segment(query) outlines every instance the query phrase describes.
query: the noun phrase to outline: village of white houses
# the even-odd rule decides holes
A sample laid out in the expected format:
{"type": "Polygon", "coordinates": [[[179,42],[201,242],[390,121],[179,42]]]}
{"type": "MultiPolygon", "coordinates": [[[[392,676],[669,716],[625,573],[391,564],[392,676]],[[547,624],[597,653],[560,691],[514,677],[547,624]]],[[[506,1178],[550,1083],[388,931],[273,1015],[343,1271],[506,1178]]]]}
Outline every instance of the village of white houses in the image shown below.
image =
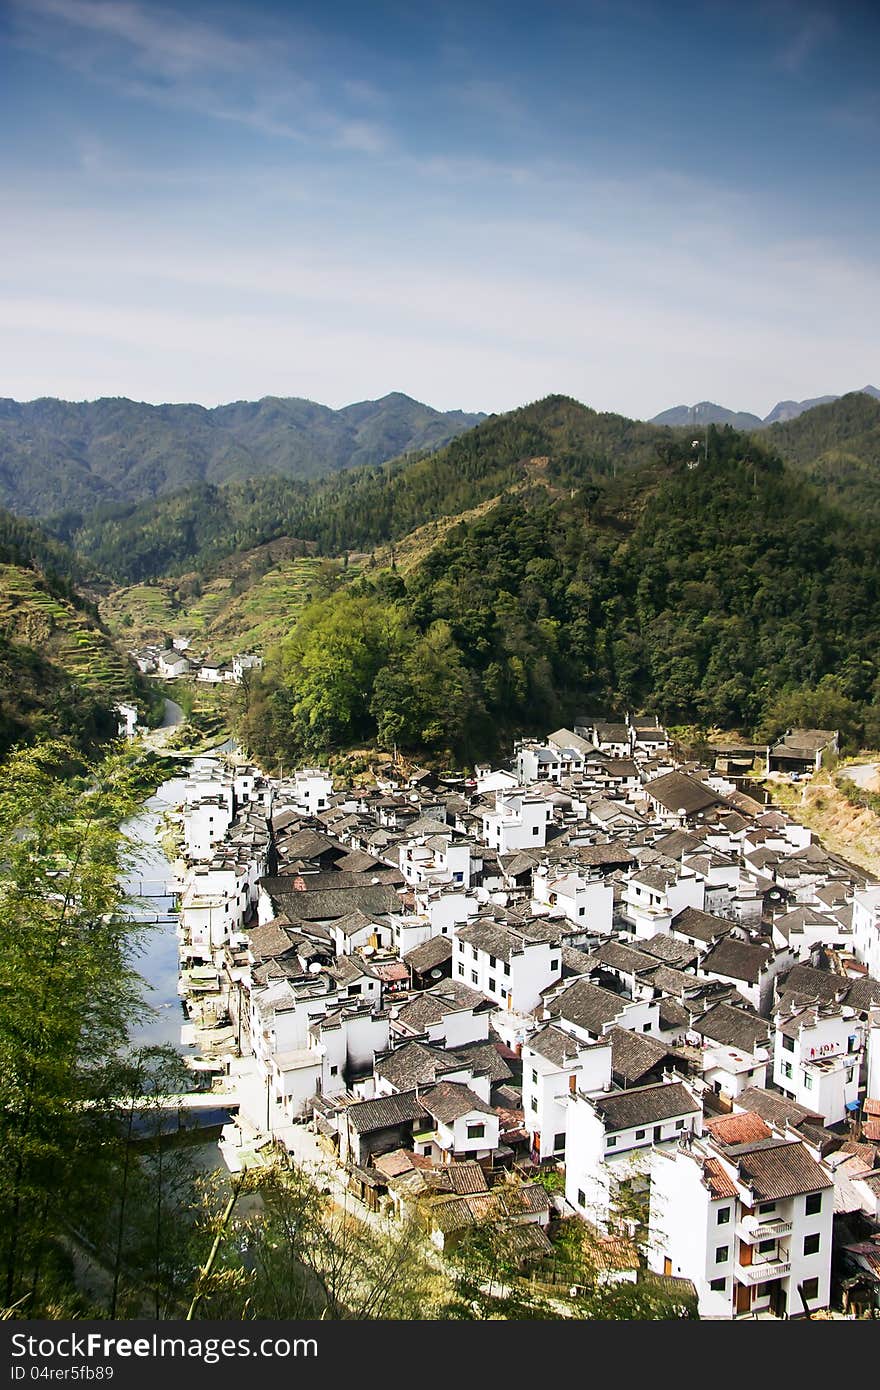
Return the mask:
{"type": "MultiPolygon", "coordinates": [[[[314,1172],[361,1222],[419,1220],[432,1249],[447,1253],[480,1224],[505,1231],[519,1269],[551,1288],[556,1223],[579,1222],[591,1238],[597,1277],[606,1287],[643,1282],[689,1294],[704,1319],[871,1316],[880,1290],[880,886],[728,769],[680,760],[656,718],[584,716],[574,726],[516,742],[506,765],[448,777],[409,764],[344,786],[318,765],[273,778],[233,756],[191,770],[174,822],[178,852],[180,986],[204,1096],[229,1107],[218,1145],[232,1174],[267,1163],[279,1152],[314,1172]]],[[[808,780],[837,741],[834,730],[794,729],[758,756],[771,778],[808,780]]]]}

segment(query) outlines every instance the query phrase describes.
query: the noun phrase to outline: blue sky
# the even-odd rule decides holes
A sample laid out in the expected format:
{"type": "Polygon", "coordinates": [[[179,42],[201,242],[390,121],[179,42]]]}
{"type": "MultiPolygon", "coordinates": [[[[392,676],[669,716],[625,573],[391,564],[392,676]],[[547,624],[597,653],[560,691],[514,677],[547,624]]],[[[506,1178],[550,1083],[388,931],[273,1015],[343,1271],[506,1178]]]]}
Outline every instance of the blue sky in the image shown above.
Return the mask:
{"type": "Polygon", "coordinates": [[[810,4],[810,0],[568,0],[413,3],[155,3],[149,0],[0,0],[0,178],[0,395],[217,402],[272,394],[305,396],[336,406],[398,389],[443,408],[506,410],[555,390],[637,418],[704,397],[764,415],[778,399],[844,391],[880,379],[878,216],[880,6],[810,4]]]}

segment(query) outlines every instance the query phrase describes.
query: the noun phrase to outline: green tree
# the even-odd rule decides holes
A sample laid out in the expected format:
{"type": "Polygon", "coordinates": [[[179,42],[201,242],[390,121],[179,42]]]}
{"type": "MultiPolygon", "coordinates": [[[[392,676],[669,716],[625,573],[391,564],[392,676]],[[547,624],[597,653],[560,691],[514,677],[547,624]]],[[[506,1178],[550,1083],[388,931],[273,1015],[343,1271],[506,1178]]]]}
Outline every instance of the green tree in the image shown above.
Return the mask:
{"type": "Polygon", "coordinates": [[[130,954],[135,931],[125,912],[118,874],[127,850],[120,824],[133,811],[141,793],[136,762],[129,753],[114,753],[96,768],[82,763],[72,745],[57,742],[14,753],[6,762],[0,797],[0,1129],[0,1274],[6,1306],[27,1294],[29,1316],[36,1313],[64,1245],[64,1233],[99,1200],[115,1177],[118,1130],[112,1087],[128,1028],[145,1009],[130,954]]]}

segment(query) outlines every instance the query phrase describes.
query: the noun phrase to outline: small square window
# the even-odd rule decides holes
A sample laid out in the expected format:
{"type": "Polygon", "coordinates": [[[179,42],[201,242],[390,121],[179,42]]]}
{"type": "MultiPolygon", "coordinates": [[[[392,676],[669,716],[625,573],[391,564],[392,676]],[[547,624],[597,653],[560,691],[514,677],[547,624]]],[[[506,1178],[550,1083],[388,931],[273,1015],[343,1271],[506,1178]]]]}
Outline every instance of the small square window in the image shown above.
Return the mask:
{"type": "Polygon", "coordinates": [[[680,1119],[675,1122],[675,1129],[680,1132],[684,1127],[684,1120],[680,1119]]]}
{"type": "Polygon", "coordinates": [[[554,1150],[557,1151],[564,1150],[565,1146],[566,1138],[565,1132],[555,1134],[554,1139],[554,1150]]]}
{"type": "Polygon", "coordinates": [[[485,1137],[485,1123],[469,1123],[467,1126],[467,1136],[469,1139],[485,1137]]]}
{"type": "Polygon", "coordinates": [[[635,1132],[635,1137],[637,1140],[645,1138],[646,1130],[644,1129],[637,1129],[635,1132]]]}
{"type": "Polygon", "coordinates": [[[817,1193],[808,1194],[805,1199],[804,1211],[806,1215],[813,1215],[817,1214],[821,1211],[823,1196],[821,1192],[817,1193]]]}
{"type": "Polygon", "coordinates": [[[715,1263],[723,1263],[727,1261],[729,1257],[729,1245],[723,1245],[716,1248],[715,1253],[715,1263]]]}
{"type": "Polygon", "coordinates": [[[804,1299],[808,1301],[818,1299],[819,1291],[819,1281],[817,1276],[803,1281],[801,1289],[804,1299]]]}
{"type": "Polygon", "coordinates": [[[330,1068],[330,1074],[334,1076],[338,1074],[338,1066],[333,1064],[330,1068]]]}
{"type": "Polygon", "coordinates": [[[804,1237],[803,1246],[803,1254],[806,1256],[816,1254],[820,1251],[820,1233],[814,1233],[804,1237]]]}
{"type": "Polygon", "coordinates": [[[728,1207],[718,1209],[717,1216],[717,1224],[726,1224],[730,1222],[731,1209],[728,1207]]]}
{"type": "Polygon", "coordinates": [[[607,1136],[606,1143],[606,1147],[615,1147],[617,1144],[617,1136],[607,1136]]]}
{"type": "Polygon", "coordinates": [[[772,1239],[768,1239],[758,1242],[757,1249],[759,1253],[768,1253],[775,1250],[776,1246],[776,1238],[772,1239]]]}
{"type": "Polygon", "coordinates": [[[724,1293],[726,1290],[726,1278],[718,1278],[710,1281],[709,1287],[711,1291],[724,1293]]]}
{"type": "Polygon", "coordinates": [[[652,1026],[650,1022],[643,1024],[642,1032],[646,1033],[650,1032],[652,1026]]]}

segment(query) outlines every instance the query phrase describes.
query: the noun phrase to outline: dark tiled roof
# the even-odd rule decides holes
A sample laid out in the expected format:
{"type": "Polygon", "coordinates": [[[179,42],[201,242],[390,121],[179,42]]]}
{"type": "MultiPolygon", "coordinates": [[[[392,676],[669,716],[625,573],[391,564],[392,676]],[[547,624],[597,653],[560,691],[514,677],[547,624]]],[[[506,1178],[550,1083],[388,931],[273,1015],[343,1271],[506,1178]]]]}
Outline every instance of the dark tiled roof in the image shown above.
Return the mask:
{"type": "Polygon", "coordinates": [[[780,1094],[757,1087],[751,1087],[744,1090],[736,1099],[736,1106],[759,1115],[770,1125],[782,1129],[787,1122],[793,1127],[799,1127],[802,1123],[812,1121],[822,1124],[822,1117],[780,1094]]]}
{"type": "Polygon", "coordinates": [[[414,1040],[405,1043],[384,1056],[375,1060],[375,1075],[386,1080],[398,1090],[408,1090],[420,1085],[433,1084],[439,1075],[454,1069],[455,1064],[442,1049],[414,1040]]]}
{"type": "Polygon", "coordinates": [[[606,1036],[610,1039],[612,1046],[612,1072],[617,1077],[621,1077],[629,1085],[637,1085],[642,1078],[661,1063],[669,1055],[666,1045],[653,1038],[618,1027],[612,1027],[606,1036]]]}
{"type": "Polygon", "coordinates": [[[643,1125],[647,1126],[700,1111],[700,1104],[691,1095],[682,1083],[672,1082],[633,1088],[596,1099],[592,1102],[604,1122],[606,1131],[619,1131],[643,1125]]]}
{"type": "Polygon", "coordinates": [[[720,1002],[708,1010],[693,1022],[692,1026],[694,1031],[716,1043],[753,1052],[756,1046],[768,1044],[769,1038],[769,1023],[758,1015],[720,1002]]]}
{"type": "Polygon", "coordinates": [[[491,1039],[480,1042],[473,1042],[446,1049],[444,1053],[448,1063],[447,1070],[451,1067],[469,1066],[475,1075],[486,1075],[493,1086],[509,1080],[515,1075],[491,1039]]]}
{"type": "Polygon", "coordinates": [[[658,934],[647,940],[640,940],[639,951],[654,957],[670,967],[681,970],[691,965],[698,959],[699,953],[693,946],[665,934],[658,934]]]}
{"type": "Polygon", "coordinates": [[[431,938],[409,951],[403,958],[404,962],[412,967],[417,973],[421,974],[433,968],[438,968],[450,960],[452,955],[452,943],[449,937],[440,934],[431,938]]]}
{"type": "Polygon", "coordinates": [[[696,778],[681,772],[675,771],[658,777],[647,783],[646,790],[649,796],[660,803],[664,808],[674,813],[681,810],[688,814],[695,814],[716,805],[724,803],[726,799],[696,778]]]}
{"type": "Polygon", "coordinates": [[[461,1083],[443,1081],[421,1092],[420,1098],[423,1108],[432,1116],[443,1123],[450,1124],[465,1115],[476,1111],[483,1114],[494,1115],[492,1107],[484,1102],[478,1095],[467,1086],[461,1083]]]}
{"type": "Polygon", "coordinates": [[[701,963],[701,971],[751,983],[757,983],[762,972],[772,960],[774,954],[771,947],[728,938],[718,943],[705,954],[701,963]]]}
{"type": "Polygon", "coordinates": [[[601,1034],[606,1024],[614,1022],[625,1008],[629,1001],[582,978],[576,978],[547,1007],[551,1017],[559,1017],[594,1034],[601,1034]]]}
{"type": "Polygon", "coordinates": [[[832,1180],[800,1142],[793,1142],[762,1140],[744,1150],[742,1145],[730,1152],[730,1157],[736,1157],[741,1178],[749,1185],[758,1200],[777,1200],[832,1187],[832,1180]]]}
{"type": "Polygon", "coordinates": [[[372,1099],[356,1103],[348,1107],[344,1113],[347,1122],[355,1132],[362,1134],[412,1121],[423,1119],[427,1113],[414,1090],[372,1099]]]}
{"type": "Polygon", "coordinates": [[[553,1025],[547,1025],[536,1032],[528,1039],[527,1046],[546,1060],[559,1067],[565,1067],[577,1059],[578,1051],[586,1045],[553,1025]]]}
{"type": "Polygon", "coordinates": [[[703,942],[710,943],[720,937],[728,935],[733,927],[731,923],[694,907],[686,907],[672,918],[671,929],[703,942]]]}
{"type": "Polygon", "coordinates": [[[370,915],[397,911],[400,906],[400,897],[391,885],[370,885],[332,890],[321,890],[310,892],[291,892],[272,894],[273,899],[278,901],[286,915],[294,922],[298,920],[324,922],[347,916],[357,909],[370,915]]]}

